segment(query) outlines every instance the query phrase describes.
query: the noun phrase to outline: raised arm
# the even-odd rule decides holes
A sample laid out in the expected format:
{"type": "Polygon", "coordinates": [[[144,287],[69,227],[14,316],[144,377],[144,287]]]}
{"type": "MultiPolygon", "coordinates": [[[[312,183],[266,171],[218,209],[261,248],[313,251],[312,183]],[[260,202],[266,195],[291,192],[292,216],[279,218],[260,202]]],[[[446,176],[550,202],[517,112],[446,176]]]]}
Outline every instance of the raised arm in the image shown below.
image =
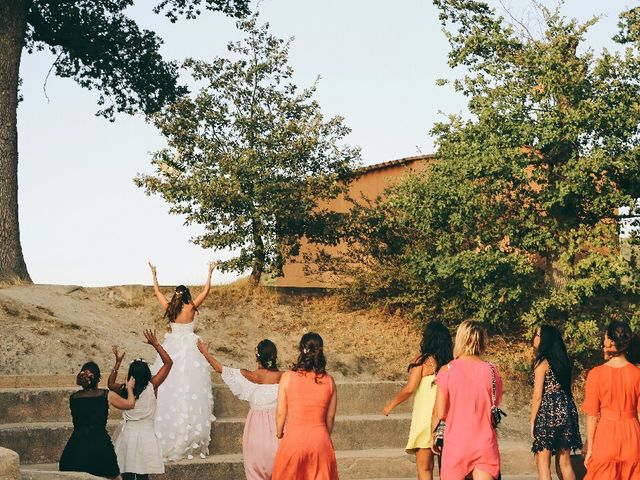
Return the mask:
{"type": "Polygon", "coordinates": [[[126,399],[121,397],[120,395],[113,391],[108,391],[108,400],[111,405],[121,410],[128,410],[132,409],[135,405],[135,398],[133,393],[133,389],[135,385],[135,381],[134,377],[131,377],[126,384],[127,392],[128,394],[126,399]]]}
{"type": "Polygon", "coordinates": [[[279,384],[276,411],[276,437],[280,439],[284,436],[284,427],[287,415],[287,397],[286,391],[288,387],[290,372],[285,372],[282,376],[279,384]]]}
{"type": "Polygon", "coordinates": [[[151,345],[157,352],[163,362],[163,365],[157,373],[152,377],[150,381],[154,388],[154,391],[157,391],[158,387],[163,383],[172,368],[173,362],[171,358],[157,339],[155,331],[149,329],[143,331],[147,343],[151,345]]]}
{"type": "Polygon", "coordinates": [[[218,373],[222,373],[222,364],[214,357],[209,352],[207,344],[200,339],[199,338],[197,346],[199,350],[214,370],[218,373]]]}
{"type": "Polygon", "coordinates": [[[327,411],[326,418],[326,424],[329,434],[331,434],[334,426],[336,410],[337,410],[337,391],[335,383],[332,377],[331,381],[333,385],[333,391],[327,411]]]}
{"type": "Polygon", "coordinates": [[[410,398],[419,385],[422,377],[422,365],[419,365],[412,368],[409,373],[409,377],[407,382],[405,385],[383,409],[383,414],[386,416],[398,405],[410,398]]]}
{"type": "Polygon", "coordinates": [[[210,291],[212,274],[217,266],[217,261],[212,261],[209,265],[208,272],[208,276],[207,281],[203,289],[193,301],[195,308],[198,308],[204,301],[208,295],[210,291]]]}
{"type": "Polygon", "coordinates": [[[162,306],[165,311],[170,303],[160,290],[157,279],[157,271],[155,266],[149,262],[148,263],[152,273],[153,281],[154,292],[158,300],[162,306]]]}
{"type": "Polygon", "coordinates": [[[108,389],[115,392],[120,392],[124,384],[122,383],[118,383],[117,380],[118,371],[121,365],[121,363],[125,355],[125,352],[119,352],[118,347],[115,345],[111,348],[115,358],[115,363],[113,369],[112,369],[108,378],[108,389]]]}

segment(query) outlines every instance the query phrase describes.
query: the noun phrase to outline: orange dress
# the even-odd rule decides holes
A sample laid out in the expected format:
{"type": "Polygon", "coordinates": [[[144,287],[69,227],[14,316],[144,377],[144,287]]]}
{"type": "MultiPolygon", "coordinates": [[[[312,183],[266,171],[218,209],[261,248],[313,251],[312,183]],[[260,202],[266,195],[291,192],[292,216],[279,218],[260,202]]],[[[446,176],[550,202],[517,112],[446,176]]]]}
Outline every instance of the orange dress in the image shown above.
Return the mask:
{"type": "Polygon", "coordinates": [[[276,455],[273,469],[272,480],[337,480],[338,476],[335,452],[326,424],[326,413],[335,388],[329,374],[316,378],[315,373],[293,372],[292,370],[286,392],[287,406],[287,423],[276,455]]]}
{"type": "Polygon", "coordinates": [[[637,417],[639,408],[640,392],[640,369],[631,364],[621,368],[616,368],[604,365],[593,368],[589,373],[587,379],[585,400],[583,404],[583,410],[587,415],[599,417],[592,448],[592,456],[586,465],[587,473],[585,480],[617,480],[640,479],[640,424],[637,417]]]}

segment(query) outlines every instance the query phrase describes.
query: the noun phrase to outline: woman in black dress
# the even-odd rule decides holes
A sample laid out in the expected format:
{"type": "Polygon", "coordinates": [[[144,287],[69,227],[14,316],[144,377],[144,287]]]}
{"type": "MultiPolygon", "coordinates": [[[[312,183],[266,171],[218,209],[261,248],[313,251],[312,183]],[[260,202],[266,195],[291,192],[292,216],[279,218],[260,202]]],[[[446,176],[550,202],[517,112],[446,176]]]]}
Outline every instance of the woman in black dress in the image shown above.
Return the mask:
{"type": "Polygon", "coordinates": [[[557,328],[549,325],[542,325],[537,329],[533,342],[536,353],[534,364],[534,387],[531,417],[531,435],[533,439],[532,451],[535,455],[539,480],[551,480],[551,456],[556,454],[558,466],[564,480],[575,480],[575,474],[571,465],[570,454],[572,450],[579,450],[583,447],[579,431],[578,415],[571,389],[571,365],[563,339],[557,328]]]}
{"type": "Polygon", "coordinates": [[[76,383],[83,388],[70,396],[70,406],[74,429],[71,436],[64,449],[59,462],[59,471],[76,471],[89,473],[98,476],[121,480],[117,459],[112,442],[106,428],[109,404],[121,410],[127,410],[133,408],[135,404],[135,398],[132,391],[136,381],[132,377],[127,384],[128,398],[124,399],[119,395],[106,389],[97,389],[100,378],[100,370],[97,364],[93,362],[86,362],[77,376],[76,383]]]}

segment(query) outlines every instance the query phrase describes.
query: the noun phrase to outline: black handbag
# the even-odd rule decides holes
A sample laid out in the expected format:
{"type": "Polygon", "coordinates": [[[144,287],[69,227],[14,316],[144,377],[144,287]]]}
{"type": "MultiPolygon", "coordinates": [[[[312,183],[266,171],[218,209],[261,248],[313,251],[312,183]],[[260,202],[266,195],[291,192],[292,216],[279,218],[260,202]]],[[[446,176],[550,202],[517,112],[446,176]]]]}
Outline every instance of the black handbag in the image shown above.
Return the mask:
{"type": "Polygon", "coordinates": [[[496,389],[495,372],[495,368],[493,364],[489,363],[491,370],[492,389],[491,402],[491,418],[493,429],[497,428],[501,421],[503,416],[505,417],[508,415],[496,405],[496,389]]]}
{"type": "Polygon", "coordinates": [[[435,430],[434,431],[434,446],[441,448],[443,447],[444,438],[445,424],[444,420],[440,420],[436,426],[435,430]]]}

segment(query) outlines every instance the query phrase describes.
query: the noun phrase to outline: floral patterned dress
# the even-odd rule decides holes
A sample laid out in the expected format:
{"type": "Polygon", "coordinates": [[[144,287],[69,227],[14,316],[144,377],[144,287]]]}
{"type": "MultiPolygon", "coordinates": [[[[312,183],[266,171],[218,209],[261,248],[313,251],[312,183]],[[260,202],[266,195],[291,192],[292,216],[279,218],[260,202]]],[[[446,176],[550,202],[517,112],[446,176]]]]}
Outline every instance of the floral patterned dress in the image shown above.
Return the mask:
{"type": "Polygon", "coordinates": [[[582,444],[579,429],[578,412],[572,396],[563,390],[551,368],[545,373],[542,401],[534,422],[534,439],[531,452],[535,453],[548,449],[552,454],[556,454],[558,450],[566,449],[571,450],[581,450],[582,444]]]}

